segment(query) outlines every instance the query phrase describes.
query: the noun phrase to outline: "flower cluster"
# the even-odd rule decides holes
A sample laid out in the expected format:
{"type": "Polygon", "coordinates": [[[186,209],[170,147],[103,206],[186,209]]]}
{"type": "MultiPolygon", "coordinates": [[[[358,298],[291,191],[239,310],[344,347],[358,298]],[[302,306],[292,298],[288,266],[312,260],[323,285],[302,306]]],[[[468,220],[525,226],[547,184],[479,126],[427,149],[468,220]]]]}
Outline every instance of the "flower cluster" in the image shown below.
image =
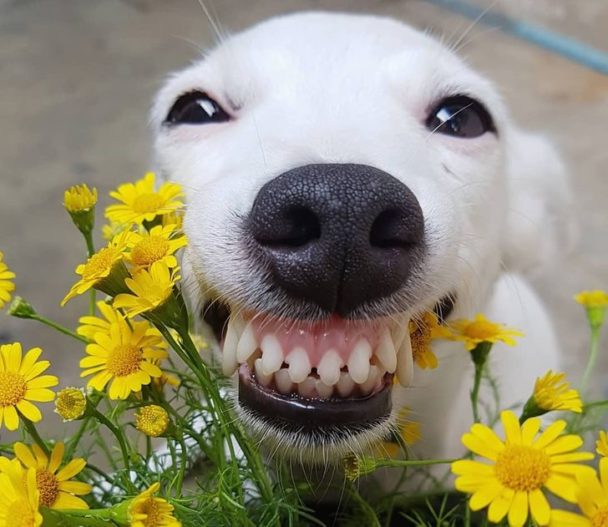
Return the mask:
{"type": "MultiPolygon", "coordinates": [[[[94,229],[98,192],[82,184],[65,190],[64,207],[86,243],[86,259],[75,268],[78,279],[60,304],[86,293],[89,305],[72,330],[39,314],[30,303],[17,295],[8,309],[10,315],[42,323],[77,341],[83,350],[73,360],[80,365],[82,386],[65,386],[55,392],[60,379],[46,371],[52,366],[37,347],[24,352],[20,342],[0,344],[0,429],[21,432],[21,440],[0,447],[0,527],[76,527],[80,525],[130,527],[174,527],[201,525],[303,525],[313,519],[297,492],[311,485],[289,483],[294,474],[275,469],[281,485],[274,483],[257,448],[235,417],[220,374],[202,359],[200,351],[209,347],[201,338],[192,336],[187,309],[180,291],[180,253],[188,243],[182,229],[183,191],[174,183],[157,184],[154,173],[147,173],[141,180],[121,185],[109,194],[114,201],[105,209],[104,246],[95,250],[94,229]],[[54,402],[54,411],[64,423],[46,440],[37,425],[43,418],[43,404],[54,402]],[[195,484],[186,488],[187,470],[202,459],[204,467],[195,484]]],[[[464,493],[461,513],[470,526],[470,510],[482,517],[480,523],[561,527],[608,527],[608,431],[599,429],[608,401],[590,401],[587,386],[598,357],[600,332],[608,305],[608,295],[602,291],[585,291],[574,297],[585,309],[591,330],[591,352],[581,384],[572,386],[563,372],[543,371],[522,398],[518,412],[484,401],[484,386],[489,394],[500,380],[492,378],[490,354],[497,343],[515,346],[523,333],[478,313],[473,319],[440,320],[434,312],[419,312],[397,332],[401,338],[408,333],[411,352],[406,359],[431,376],[435,369],[446,367],[448,354],[435,345],[443,339],[446,351],[470,358],[474,375],[470,396],[473,425],[461,438],[464,455],[457,459],[416,459],[413,452],[425,442],[425,427],[435,416],[420,416],[407,406],[395,407],[382,441],[362,436],[364,447],[343,459],[345,485],[340,488],[366,517],[357,518],[358,524],[389,524],[397,515],[395,496],[382,500],[376,512],[350,483],[381,468],[402,469],[401,482],[414,470],[412,479],[434,483],[434,494],[451,493],[447,478],[428,472],[429,465],[449,466],[456,490],[464,493]],[[596,453],[584,451],[584,434],[592,432],[596,453]],[[597,470],[593,463],[597,453],[600,458],[597,470]]],[[[14,278],[0,251],[0,310],[9,302],[15,289],[14,278]]],[[[455,524],[435,515],[438,524],[455,524]]]]}

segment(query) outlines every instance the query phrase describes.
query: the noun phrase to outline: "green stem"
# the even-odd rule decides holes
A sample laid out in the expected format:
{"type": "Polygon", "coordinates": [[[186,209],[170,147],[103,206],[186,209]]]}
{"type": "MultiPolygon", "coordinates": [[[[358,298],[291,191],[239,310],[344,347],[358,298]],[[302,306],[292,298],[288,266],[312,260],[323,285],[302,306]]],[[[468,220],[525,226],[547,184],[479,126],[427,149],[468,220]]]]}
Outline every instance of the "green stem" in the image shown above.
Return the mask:
{"type": "Polygon", "coordinates": [[[23,418],[23,421],[26,429],[29,434],[34,441],[42,450],[47,456],[51,453],[50,452],[47,446],[40,436],[33,422],[32,423],[29,419],[23,418]]]}
{"type": "Polygon", "coordinates": [[[124,437],[118,427],[113,424],[110,420],[96,409],[93,409],[91,413],[98,421],[108,428],[118,441],[123,459],[123,460],[127,474],[127,478],[128,486],[134,491],[130,478],[130,460],[128,448],[124,437]]]}
{"type": "Polygon", "coordinates": [[[474,383],[470,395],[471,402],[474,422],[478,423],[480,420],[478,409],[478,404],[479,392],[481,384],[483,369],[483,365],[475,364],[475,368],[474,383]]]}
{"type": "Polygon", "coordinates": [[[184,353],[179,352],[183,349],[175,341],[169,331],[163,325],[157,325],[158,328],[174,349],[186,363],[190,365],[206,393],[213,410],[218,416],[222,427],[226,432],[226,443],[230,452],[232,463],[236,459],[234,448],[230,435],[234,437],[241,448],[258,485],[261,494],[264,501],[271,502],[274,498],[271,484],[259,454],[244,435],[241,429],[231,416],[227,407],[209,373],[207,366],[203,363],[197,350],[189,335],[187,327],[182,327],[178,330],[183,344],[184,353]]]}
{"type": "Polygon", "coordinates": [[[375,462],[377,468],[386,467],[415,467],[435,465],[446,464],[450,464],[458,460],[459,458],[455,459],[421,460],[378,460],[375,462]]]}
{"type": "Polygon", "coordinates": [[[92,234],[92,230],[87,233],[84,233],[83,235],[85,239],[87,247],[87,251],[89,259],[94,253],[95,255],[95,251],[92,234]]]}
{"type": "Polygon", "coordinates": [[[593,409],[594,408],[599,408],[603,407],[608,406],[608,400],[600,400],[602,401],[597,401],[583,405],[583,413],[585,413],[589,410],[593,409]]]}
{"type": "Polygon", "coordinates": [[[599,346],[601,327],[595,326],[591,326],[591,335],[590,350],[585,372],[584,372],[581,384],[581,391],[585,394],[590,379],[595,369],[597,359],[599,351],[599,346]]]}
{"type": "Polygon", "coordinates": [[[29,318],[35,320],[44,324],[64,334],[80,341],[86,344],[89,344],[89,340],[83,336],[79,335],[65,327],[39,314],[32,314],[29,318]]]}
{"type": "Polygon", "coordinates": [[[43,508],[40,510],[43,517],[43,523],[44,527],[109,527],[117,525],[113,520],[110,509],[104,510],[99,509],[83,510],[55,510],[43,508]]]}

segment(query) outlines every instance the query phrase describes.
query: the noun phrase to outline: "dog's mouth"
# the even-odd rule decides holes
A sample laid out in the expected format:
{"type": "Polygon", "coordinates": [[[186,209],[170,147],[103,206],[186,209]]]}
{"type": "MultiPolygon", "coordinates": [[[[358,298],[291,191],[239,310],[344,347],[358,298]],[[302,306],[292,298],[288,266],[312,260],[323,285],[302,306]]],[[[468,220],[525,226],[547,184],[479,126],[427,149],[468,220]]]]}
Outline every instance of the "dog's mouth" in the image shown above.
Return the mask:
{"type": "MultiPolygon", "coordinates": [[[[204,317],[216,334],[222,350],[222,368],[225,375],[231,376],[238,370],[238,400],[241,408],[264,423],[288,432],[321,432],[329,430],[335,435],[336,431],[363,430],[386,421],[390,415],[392,407],[391,390],[395,381],[406,387],[411,385],[414,373],[414,364],[409,332],[409,317],[404,316],[366,320],[348,320],[335,316],[319,321],[311,321],[280,318],[268,314],[252,313],[231,314],[227,306],[215,302],[205,308],[204,317]]],[[[440,315],[447,316],[453,307],[452,297],[446,296],[435,308],[440,315]]]]}

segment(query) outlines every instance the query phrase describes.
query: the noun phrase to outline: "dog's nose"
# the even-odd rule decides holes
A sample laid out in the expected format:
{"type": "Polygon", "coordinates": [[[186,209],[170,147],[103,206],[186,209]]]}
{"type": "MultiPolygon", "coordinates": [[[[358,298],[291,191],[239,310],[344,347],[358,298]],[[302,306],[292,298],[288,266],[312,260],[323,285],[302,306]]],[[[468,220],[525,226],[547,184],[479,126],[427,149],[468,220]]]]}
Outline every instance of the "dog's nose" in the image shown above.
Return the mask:
{"type": "Polygon", "coordinates": [[[249,227],[255,241],[255,248],[260,251],[271,272],[274,282],[290,296],[311,302],[328,312],[346,316],[361,306],[391,295],[401,287],[421,258],[424,233],[423,213],[416,197],[408,187],[389,174],[371,166],[352,164],[312,164],[287,171],[264,185],[256,197],[249,219],[249,227]]]}

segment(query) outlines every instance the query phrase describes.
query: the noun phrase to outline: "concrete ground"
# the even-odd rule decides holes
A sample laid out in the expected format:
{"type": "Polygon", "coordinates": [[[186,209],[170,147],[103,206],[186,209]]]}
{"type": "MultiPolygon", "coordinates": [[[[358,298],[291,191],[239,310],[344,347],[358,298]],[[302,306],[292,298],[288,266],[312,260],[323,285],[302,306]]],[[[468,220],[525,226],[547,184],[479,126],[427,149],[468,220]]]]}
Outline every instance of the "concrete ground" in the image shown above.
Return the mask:
{"type": "MultiPolygon", "coordinates": [[[[57,305],[75,278],[70,271],[83,257],[83,246],[61,206],[63,188],[84,181],[98,186],[102,197],[118,183],[140,177],[150,166],[147,114],[151,98],[166,74],[198,56],[198,49],[214,43],[209,24],[195,0],[99,0],[95,2],[75,2],[67,0],[0,0],[0,248],[17,274],[18,291],[46,315],[72,327],[85,303],[76,301],[63,310],[57,305]]],[[[571,301],[572,294],[583,288],[608,287],[607,243],[608,149],[606,144],[608,116],[608,78],[481,25],[470,33],[462,52],[478,69],[497,82],[521,125],[546,132],[557,144],[571,168],[581,226],[580,244],[572,256],[565,255],[554,275],[544,277],[538,287],[554,314],[570,366],[577,372],[584,357],[587,335],[582,310],[571,301]]],[[[257,0],[214,0],[216,16],[224,27],[234,31],[271,15],[305,9],[330,9],[391,15],[444,37],[460,34],[470,22],[420,0],[257,0]]],[[[519,0],[519,6],[537,6],[528,13],[531,19],[540,20],[580,38],[589,37],[594,45],[608,50],[608,1],[581,0],[581,13],[571,13],[573,2],[552,0],[550,12],[538,8],[550,3],[519,0]],[[562,15],[556,14],[555,6],[562,6],[562,15]]],[[[1,316],[0,340],[21,340],[26,346],[43,345],[64,385],[77,383],[77,364],[81,354],[78,344],[34,323],[1,316]]],[[[608,356],[601,357],[601,370],[608,373],[608,356]]]]}

